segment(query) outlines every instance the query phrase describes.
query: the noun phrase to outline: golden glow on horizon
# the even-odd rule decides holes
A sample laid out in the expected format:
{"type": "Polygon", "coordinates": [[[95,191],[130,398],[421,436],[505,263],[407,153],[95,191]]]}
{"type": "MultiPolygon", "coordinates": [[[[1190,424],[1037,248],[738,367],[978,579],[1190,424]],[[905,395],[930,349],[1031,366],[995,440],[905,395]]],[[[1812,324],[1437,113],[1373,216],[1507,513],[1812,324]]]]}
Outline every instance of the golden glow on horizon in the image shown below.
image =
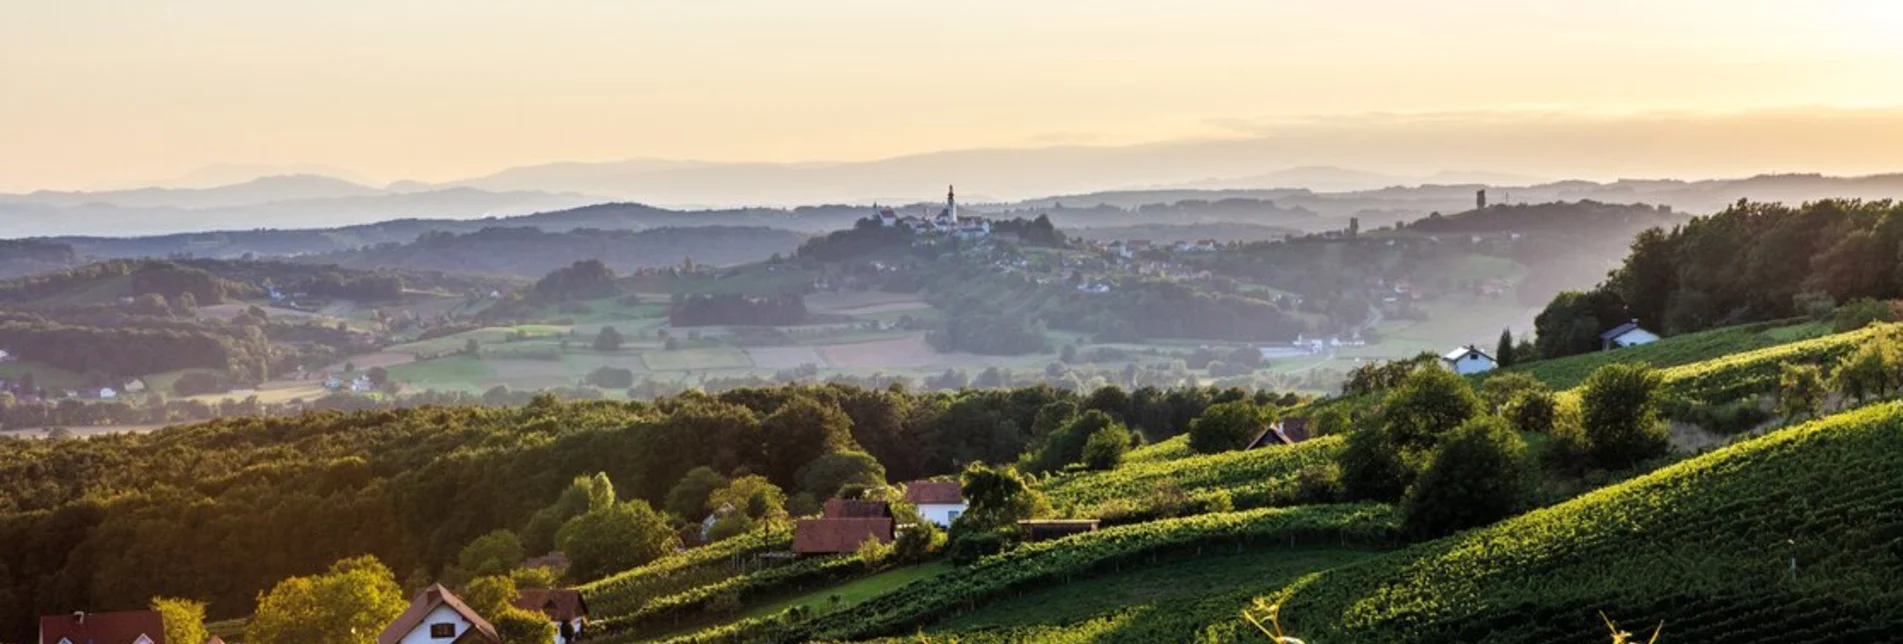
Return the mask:
{"type": "MultiPolygon", "coordinates": [[[[0,190],[75,188],[180,175],[200,166],[224,163],[335,165],[375,180],[448,180],[538,162],[665,158],[741,161],[859,160],[951,149],[1114,144],[1259,135],[1375,113],[1590,120],[1625,113],[1703,113],[1903,105],[1903,1],[1805,0],[1526,2],[1522,0],[1313,2],[1299,1],[978,0],[933,4],[864,0],[340,0],[336,2],[0,0],[0,190]]],[[[1550,172],[1567,171],[1559,150],[1550,172]]]]}

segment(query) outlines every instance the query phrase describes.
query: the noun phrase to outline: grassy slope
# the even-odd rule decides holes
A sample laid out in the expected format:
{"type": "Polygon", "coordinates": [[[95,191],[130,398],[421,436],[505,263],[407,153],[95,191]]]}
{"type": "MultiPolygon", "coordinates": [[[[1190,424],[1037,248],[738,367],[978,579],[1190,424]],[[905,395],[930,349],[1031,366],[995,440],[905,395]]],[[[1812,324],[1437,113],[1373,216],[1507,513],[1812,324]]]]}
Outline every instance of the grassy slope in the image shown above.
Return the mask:
{"type": "MultiPolygon", "coordinates": [[[[1903,405],[1889,404],[1833,417],[1732,446],[1510,521],[1299,580],[1275,596],[1293,633],[1310,641],[1399,642],[1477,641],[1532,642],[1604,641],[1595,612],[1601,610],[1628,624],[1665,623],[1669,641],[1875,641],[1903,625],[1903,495],[1903,449],[1903,405]],[[1793,582],[1790,561],[1794,554],[1799,566],[1793,582]]],[[[1253,640],[1237,619],[1217,622],[1215,640],[1253,640]]]]}
{"type": "Polygon", "coordinates": [[[1039,485],[1056,507],[1081,516],[1099,516],[1113,505],[1142,506],[1161,483],[1170,482],[1194,496],[1226,491],[1240,507],[1257,507],[1288,500],[1294,493],[1298,474],[1306,468],[1331,464],[1342,443],[1338,437],[1327,437],[1288,447],[1274,447],[1197,456],[1169,441],[1136,452],[1130,461],[1115,470],[1071,474],[1054,478],[1039,485]]]}
{"type": "MultiPolygon", "coordinates": [[[[931,636],[957,639],[960,643],[1005,642],[1170,642],[1190,640],[1206,623],[1234,615],[1237,607],[1255,595],[1307,574],[1355,562],[1373,555],[1373,551],[1341,549],[1247,551],[1177,559],[1125,572],[1035,589],[957,616],[926,630],[931,636]]],[[[892,644],[913,639],[898,638],[892,644]]]]}
{"type": "Polygon", "coordinates": [[[1641,362],[1657,367],[1674,367],[1823,336],[1829,333],[1829,327],[1821,323],[1801,323],[1776,322],[1722,328],[1666,338],[1652,344],[1613,351],[1591,353],[1563,358],[1525,363],[1506,370],[1528,372],[1556,389],[1572,388],[1582,382],[1596,369],[1607,364],[1641,362]]]}

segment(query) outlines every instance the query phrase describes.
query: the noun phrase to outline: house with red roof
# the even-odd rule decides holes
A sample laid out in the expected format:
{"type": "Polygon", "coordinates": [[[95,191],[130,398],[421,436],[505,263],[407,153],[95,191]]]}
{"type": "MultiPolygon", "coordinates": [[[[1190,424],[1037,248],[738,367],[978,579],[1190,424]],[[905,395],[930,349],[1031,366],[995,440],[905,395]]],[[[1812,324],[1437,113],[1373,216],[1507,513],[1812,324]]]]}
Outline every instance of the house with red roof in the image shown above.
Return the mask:
{"type": "Polygon", "coordinates": [[[968,504],[962,496],[960,484],[956,481],[914,481],[905,485],[905,490],[902,500],[916,507],[921,518],[943,527],[948,528],[954,520],[968,509],[968,504]]]}
{"type": "Polygon", "coordinates": [[[95,613],[76,612],[71,614],[43,616],[40,621],[39,644],[167,644],[161,615],[153,610],[95,613]]]}
{"type": "Polygon", "coordinates": [[[578,590],[568,589],[523,589],[518,591],[518,598],[511,604],[518,608],[541,613],[549,618],[556,625],[556,632],[551,644],[568,644],[581,640],[586,629],[588,609],[584,598],[578,590]]]}
{"type": "Polygon", "coordinates": [[[882,501],[831,499],[825,503],[823,518],[800,519],[796,522],[793,549],[798,554],[833,554],[853,552],[869,539],[888,544],[896,540],[895,524],[888,504],[882,501]]]}
{"type": "Polygon", "coordinates": [[[417,595],[409,607],[378,636],[376,644],[501,644],[501,640],[494,626],[441,584],[433,584],[417,595]]]}

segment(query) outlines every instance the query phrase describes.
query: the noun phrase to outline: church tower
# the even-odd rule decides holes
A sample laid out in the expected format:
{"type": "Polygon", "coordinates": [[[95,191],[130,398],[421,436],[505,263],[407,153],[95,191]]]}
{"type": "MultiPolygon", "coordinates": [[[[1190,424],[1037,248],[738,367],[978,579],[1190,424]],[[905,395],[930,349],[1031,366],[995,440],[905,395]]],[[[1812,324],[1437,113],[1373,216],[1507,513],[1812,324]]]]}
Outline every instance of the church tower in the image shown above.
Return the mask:
{"type": "Polygon", "coordinates": [[[955,224],[958,220],[958,215],[954,186],[948,185],[947,201],[946,212],[955,224]]]}

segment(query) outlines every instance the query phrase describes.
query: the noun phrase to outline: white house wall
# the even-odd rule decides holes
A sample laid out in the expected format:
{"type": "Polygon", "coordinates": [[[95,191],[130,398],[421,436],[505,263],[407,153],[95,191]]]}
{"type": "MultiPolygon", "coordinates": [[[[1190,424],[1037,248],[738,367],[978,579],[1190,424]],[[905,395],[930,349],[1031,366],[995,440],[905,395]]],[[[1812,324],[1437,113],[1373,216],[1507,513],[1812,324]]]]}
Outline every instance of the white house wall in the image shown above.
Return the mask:
{"type": "Polygon", "coordinates": [[[964,512],[967,508],[967,504],[920,504],[917,508],[921,518],[943,527],[949,527],[953,519],[964,512]]]}
{"type": "Polygon", "coordinates": [[[444,644],[454,640],[454,637],[448,638],[431,638],[430,633],[430,625],[440,623],[450,623],[455,625],[455,636],[459,637],[467,630],[471,628],[471,624],[460,615],[445,604],[439,604],[428,615],[422,623],[400,640],[401,644],[444,644]]]}

